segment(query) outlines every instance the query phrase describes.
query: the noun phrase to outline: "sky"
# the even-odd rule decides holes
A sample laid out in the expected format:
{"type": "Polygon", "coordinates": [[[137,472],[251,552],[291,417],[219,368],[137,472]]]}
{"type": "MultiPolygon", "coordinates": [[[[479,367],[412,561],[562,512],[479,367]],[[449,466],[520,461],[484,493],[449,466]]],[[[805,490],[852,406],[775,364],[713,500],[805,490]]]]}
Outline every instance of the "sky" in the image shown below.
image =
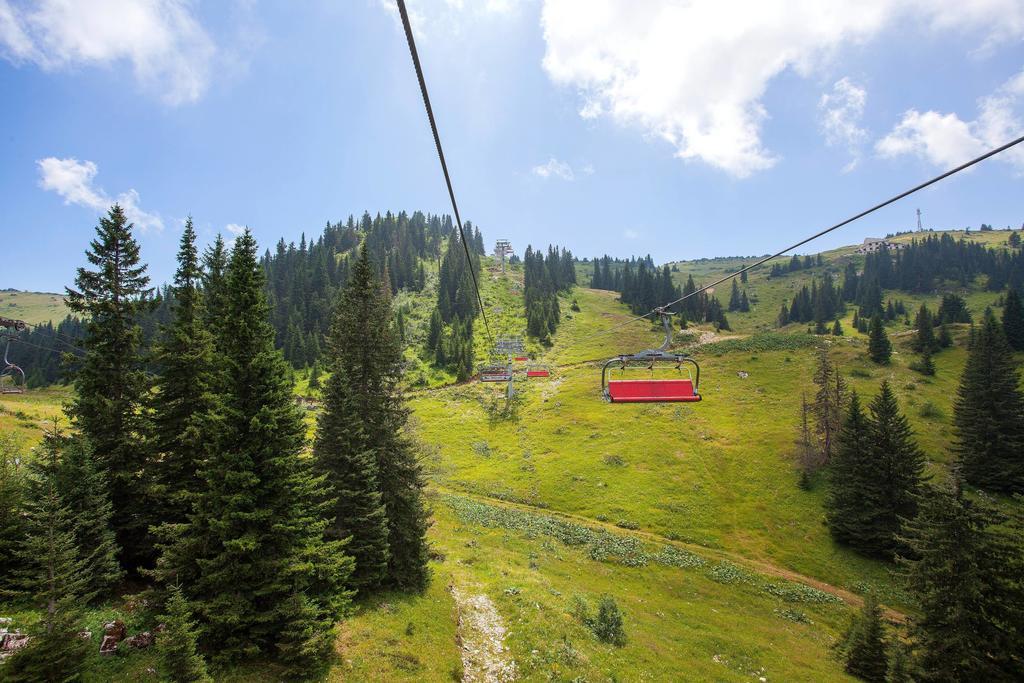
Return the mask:
{"type": "MultiPolygon", "coordinates": [[[[480,226],[488,243],[504,237],[520,252],[528,245],[561,244],[579,256],[651,254],[656,262],[775,251],[1024,132],[1024,0],[407,0],[461,214],[480,226]]],[[[388,0],[207,0],[0,0],[0,287],[59,292],[72,282],[99,217],[116,200],[132,218],[155,284],[170,280],[184,218],[191,215],[205,244],[220,232],[229,238],[248,226],[263,247],[319,234],[326,222],[387,210],[451,212],[397,11],[388,0]]],[[[1024,224],[1024,148],[1010,152],[820,240],[814,251],[915,227],[918,207],[926,228],[1024,224]]]]}

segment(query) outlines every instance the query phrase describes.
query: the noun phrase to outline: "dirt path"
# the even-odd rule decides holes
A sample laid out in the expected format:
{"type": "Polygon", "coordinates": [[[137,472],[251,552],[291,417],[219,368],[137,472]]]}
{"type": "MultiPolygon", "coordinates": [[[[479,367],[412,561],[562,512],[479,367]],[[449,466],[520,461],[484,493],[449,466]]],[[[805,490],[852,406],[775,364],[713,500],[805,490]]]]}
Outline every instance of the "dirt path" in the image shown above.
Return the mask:
{"type": "Polygon", "coordinates": [[[516,680],[516,665],[504,643],[506,629],[502,618],[491,600],[484,593],[471,593],[450,584],[449,589],[457,606],[458,636],[463,666],[462,682],[471,683],[505,683],[516,680]]]}
{"type": "MultiPolygon", "coordinates": [[[[645,539],[651,542],[683,548],[707,559],[725,559],[763,575],[772,576],[809,586],[839,598],[849,605],[859,608],[863,603],[863,598],[855,593],[814,578],[763,560],[754,559],[724,550],[714,549],[699,545],[670,540],[655,533],[642,531],[628,531],[612,524],[598,521],[591,518],[520,503],[513,503],[477,494],[468,493],[438,485],[433,486],[444,492],[477,500],[491,505],[517,509],[539,515],[564,519],[595,528],[601,528],[617,535],[627,535],[645,539]]],[[[906,614],[887,607],[883,607],[883,614],[889,622],[901,624],[906,622],[907,618],[906,614]]]]}

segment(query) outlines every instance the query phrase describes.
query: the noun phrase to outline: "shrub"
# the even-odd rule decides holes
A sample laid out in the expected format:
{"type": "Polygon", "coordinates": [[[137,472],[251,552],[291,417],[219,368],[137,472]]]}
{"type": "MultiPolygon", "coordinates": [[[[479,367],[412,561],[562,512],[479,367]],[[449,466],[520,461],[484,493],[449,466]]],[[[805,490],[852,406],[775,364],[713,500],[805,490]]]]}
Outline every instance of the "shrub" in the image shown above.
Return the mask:
{"type": "Polygon", "coordinates": [[[870,372],[863,368],[859,367],[855,367],[851,369],[849,374],[853,377],[864,378],[869,378],[872,376],[870,372]]]}
{"type": "Polygon", "coordinates": [[[620,647],[626,643],[626,637],[623,625],[623,616],[615,600],[610,596],[604,595],[600,602],[597,616],[591,628],[600,641],[620,647]]]}

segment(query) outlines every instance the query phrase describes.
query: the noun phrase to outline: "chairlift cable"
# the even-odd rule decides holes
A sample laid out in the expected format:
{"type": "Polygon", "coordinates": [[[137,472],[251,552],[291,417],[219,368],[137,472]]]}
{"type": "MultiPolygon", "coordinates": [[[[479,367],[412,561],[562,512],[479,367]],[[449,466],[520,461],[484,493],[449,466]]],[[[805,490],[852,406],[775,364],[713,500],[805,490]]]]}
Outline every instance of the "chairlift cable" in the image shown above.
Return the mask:
{"type": "MultiPolygon", "coordinates": [[[[64,351],[26,341],[18,337],[9,335],[3,335],[2,338],[17,343],[58,354],[67,353],[67,351],[64,351]]],[[[75,348],[79,351],[85,354],[85,350],[75,348]]]]}
{"type": "Polygon", "coordinates": [[[494,343],[490,330],[477,279],[460,215],[431,104],[408,14],[404,0],[397,0],[397,3],[422,96],[449,195],[466,258],[489,343],[493,347],[494,343]]]}
{"type": "MultiPolygon", "coordinates": [[[[62,343],[74,350],[81,353],[85,353],[84,349],[71,342],[74,341],[78,341],[59,332],[54,328],[52,335],[55,341],[62,343]]],[[[37,328],[41,327],[40,325],[25,322],[25,326],[32,328],[37,328]]]]}

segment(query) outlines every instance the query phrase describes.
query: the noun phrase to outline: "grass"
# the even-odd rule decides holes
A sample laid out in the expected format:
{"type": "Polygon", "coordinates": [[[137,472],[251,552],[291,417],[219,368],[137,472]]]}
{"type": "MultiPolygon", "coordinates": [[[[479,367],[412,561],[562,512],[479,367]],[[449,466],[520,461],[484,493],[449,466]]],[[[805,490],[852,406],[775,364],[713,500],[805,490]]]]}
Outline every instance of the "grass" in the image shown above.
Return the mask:
{"type": "Polygon", "coordinates": [[[0,290],[0,317],[12,318],[22,320],[30,324],[41,324],[52,320],[55,324],[66,317],[71,312],[64,306],[64,298],[62,294],[50,293],[24,292],[10,289],[0,290]]]}
{"type": "MultiPolygon", "coordinates": [[[[517,380],[514,410],[502,412],[504,387],[471,383],[450,386],[451,377],[427,373],[424,390],[411,394],[411,431],[420,443],[434,514],[429,534],[435,555],[431,587],[423,596],[385,595],[361,603],[339,630],[338,655],[325,680],[454,680],[461,675],[454,600],[447,587],[488,595],[509,628],[505,643],[525,680],[672,680],[684,675],[689,680],[847,680],[832,649],[853,611],[822,590],[823,584],[859,594],[876,589],[888,605],[910,612],[913,607],[885,563],[863,558],[833,543],[822,521],[823,484],[802,491],[792,458],[801,394],[812,394],[815,348],[826,345],[849,385],[868,402],[884,379],[890,381],[930,463],[929,472],[941,478],[949,466],[953,404],[965,358],[966,325],[954,328],[957,345],[934,356],[938,374],[926,378],[908,368],[914,357],[902,322],[889,327],[895,348],[892,364],[878,367],[866,359],[866,340],[844,320],[845,337],[815,337],[798,325],[775,331],[772,322],[783,298],[807,279],[808,271],[769,281],[765,272],[752,274],[747,289],[758,297],[750,314],[729,314],[735,331],[698,346],[695,340],[712,332],[704,325],[675,340],[701,363],[702,404],[607,404],[600,397],[601,360],[660,344],[661,331],[646,322],[630,323],[610,334],[597,334],[632,317],[613,293],[579,288],[562,300],[563,321],[549,349],[529,341],[528,351],[553,367],[549,380],[517,380]],[[580,600],[592,606],[605,594],[613,596],[625,614],[626,646],[603,645],[573,613],[580,600]],[[568,310],[572,297],[579,301],[579,313],[568,310]]],[[[521,268],[509,268],[504,275],[484,258],[484,297],[494,335],[522,335],[521,268]]],[[[38,440],[40,424],[71,396],[65,388],[0,398],[0,428],[15,430],[28,446],[38,440]]],[[[93,662],[89,680],[136,680],[153,661],[149,653],[93,662]]],[[[424,293],[397,297],[405,309],[409,340],[422,337],[432,302],[430,286],[424,293]]],[[[705,280],[740,266],[740,258],[680,263],[678,277],[705,280]]],[[[274,672],[253,664],[222,677],[232,681],[274,680],[274,672]]],[[[975,317],[999,295],[974,288],[965,296],[975,317]]],[[[886,294],[915,306],[926,299],[933,308],[939,298],[886,294]]],[[[835,270],[853,249],[847,248],[825,254],[835,270]]],[[[299,372],[297,392],[309,394],[307,377],[299,372]]],[[[478,348],[485,348],[482,320],[476,327],[478,348]]],[[[984,233],[983,240],[1005,239],[1005,233],[984,233]]],[[[411,372],[428,372],[412,358],[411,372]]]]}

